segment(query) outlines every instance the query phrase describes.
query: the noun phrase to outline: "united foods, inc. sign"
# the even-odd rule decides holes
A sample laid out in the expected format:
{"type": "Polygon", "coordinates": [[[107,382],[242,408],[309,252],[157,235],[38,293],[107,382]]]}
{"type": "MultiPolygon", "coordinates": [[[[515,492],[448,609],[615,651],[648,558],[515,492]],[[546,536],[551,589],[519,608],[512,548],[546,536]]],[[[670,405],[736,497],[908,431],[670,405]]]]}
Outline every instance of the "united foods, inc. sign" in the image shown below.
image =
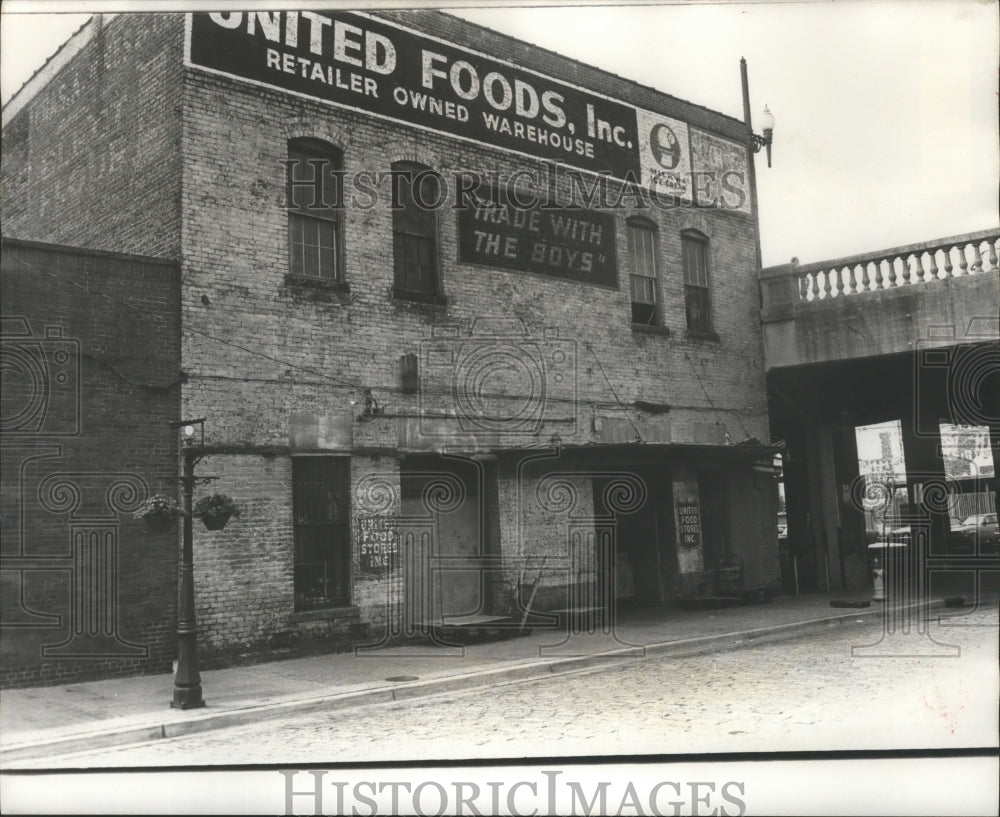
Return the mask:
{"type": "Polygon", "coordinates": [[[691,143],[687,123],[630,106],[519,67],[359,12],[190,12],[187,31],[187,65],[363,111],[405,123],[623,179],[639,181],[642,185],[685,200],[692,196],[691,143]]]}

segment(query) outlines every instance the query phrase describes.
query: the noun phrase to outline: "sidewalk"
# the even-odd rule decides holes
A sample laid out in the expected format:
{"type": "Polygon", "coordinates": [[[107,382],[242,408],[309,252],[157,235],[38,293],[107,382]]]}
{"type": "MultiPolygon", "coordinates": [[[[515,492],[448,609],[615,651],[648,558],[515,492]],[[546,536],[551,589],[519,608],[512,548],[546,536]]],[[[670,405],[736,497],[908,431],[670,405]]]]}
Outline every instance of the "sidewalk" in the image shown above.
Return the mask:
{"type": "Polygon", "coordinates": [[[526,636],[481,641],[457,648],[418,643],[355,653],[321,655],[201,672],[205,707],[184,711],[169,708],[173,688],[172,675],[166,674],[0,691],[0,760],[6,765],[13,761],[181,735],[315,711],[349,707],[518,681],[654,657],[724,650],[757,642],[820,632],[883,614],[881,604],[855,610],[831,607],[831,599],[865,598],[862,594],[818,594],[799,597],[781,597],[772,602],[707,610],[663,609],[622,614],[615,624],[615,635],[597,633],[568,636],[566,630],[538,630],[526,636]]]}

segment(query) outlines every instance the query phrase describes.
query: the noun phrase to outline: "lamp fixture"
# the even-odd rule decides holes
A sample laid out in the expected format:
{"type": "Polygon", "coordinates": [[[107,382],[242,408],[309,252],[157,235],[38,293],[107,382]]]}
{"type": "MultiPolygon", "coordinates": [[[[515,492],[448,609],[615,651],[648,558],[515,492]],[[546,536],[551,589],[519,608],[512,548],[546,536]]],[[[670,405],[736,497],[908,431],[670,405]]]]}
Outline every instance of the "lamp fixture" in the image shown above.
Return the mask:
{"type": "Polygon", "coordinates": [[[775,123],[775,118],[766,105],[765,105],[762,116],[761,127],[762,125],[762,135],[757,135],[751,131],[751,137],[754,153],[759,152],[762,148],[766,149],[767,162],[770,169],[771,165],[771,148],[775,123]]]}
{"type": "Polygon", "coordinates": [[[204,434],[204,428],[205,418],[198,418],[196,419],[185,419],[169,423],[170,426],[176,429],[180,429],[183,444],[186,448],[193,445],[196,432],[196,426],[200,431],[200,443],[203,448],[205,443],[204,434]]]}

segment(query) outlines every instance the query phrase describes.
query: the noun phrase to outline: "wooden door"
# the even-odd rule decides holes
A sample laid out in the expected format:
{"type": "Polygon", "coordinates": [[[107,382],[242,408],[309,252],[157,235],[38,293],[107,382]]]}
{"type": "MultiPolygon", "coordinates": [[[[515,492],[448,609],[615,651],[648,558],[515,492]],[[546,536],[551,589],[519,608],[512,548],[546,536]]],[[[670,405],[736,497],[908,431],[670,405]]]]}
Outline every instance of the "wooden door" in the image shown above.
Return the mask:
{"type": "MultiPolygon", "coordinates": [[[[407,580],[408,607],[412,614],[429,623],[439,624],[451,617],[473,615],[486,610],[485,557],[487,553],[480,468],[473,462],[441,457],[429,458],[408,458],[401,469],[402,518],[411,522],[413,555],[407,580]]],[[[404,520],[403,531],[408,529],[404,520]]]]}

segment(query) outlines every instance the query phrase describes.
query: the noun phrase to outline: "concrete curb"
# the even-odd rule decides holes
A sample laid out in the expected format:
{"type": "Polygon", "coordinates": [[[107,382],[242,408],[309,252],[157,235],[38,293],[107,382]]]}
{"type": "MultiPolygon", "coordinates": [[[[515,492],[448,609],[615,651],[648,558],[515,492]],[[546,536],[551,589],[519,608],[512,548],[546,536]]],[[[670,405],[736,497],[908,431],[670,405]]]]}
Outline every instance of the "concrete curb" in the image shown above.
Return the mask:
{"type": "MultiPolygon", "coordinates": [[[[457,692],[495,685],[549,678],[554,675],[594,670],[652,658],[681,657],[728,650],[792,638],[838,627],[859,619],[882,615],[884,607],[879,606],[839,615],[746,630],[644,645],[624,645],[620,648],[594,654],[548,658],[501,667],[395,685],[305,697],[297,696],[211,713],[201,710],[182,720],[149,722],[112,728],[97,728],[92,731],[37,739],[0,747],[0,762],[4,763],[169,738],[285,717],[424,697],[449,692],[457,692]]],[[[944,606],[943,599],[929,601],[928,610],[944,606]]],[[[893,608],[896,612],[922,607],[917,603],[893,608]]]]}

